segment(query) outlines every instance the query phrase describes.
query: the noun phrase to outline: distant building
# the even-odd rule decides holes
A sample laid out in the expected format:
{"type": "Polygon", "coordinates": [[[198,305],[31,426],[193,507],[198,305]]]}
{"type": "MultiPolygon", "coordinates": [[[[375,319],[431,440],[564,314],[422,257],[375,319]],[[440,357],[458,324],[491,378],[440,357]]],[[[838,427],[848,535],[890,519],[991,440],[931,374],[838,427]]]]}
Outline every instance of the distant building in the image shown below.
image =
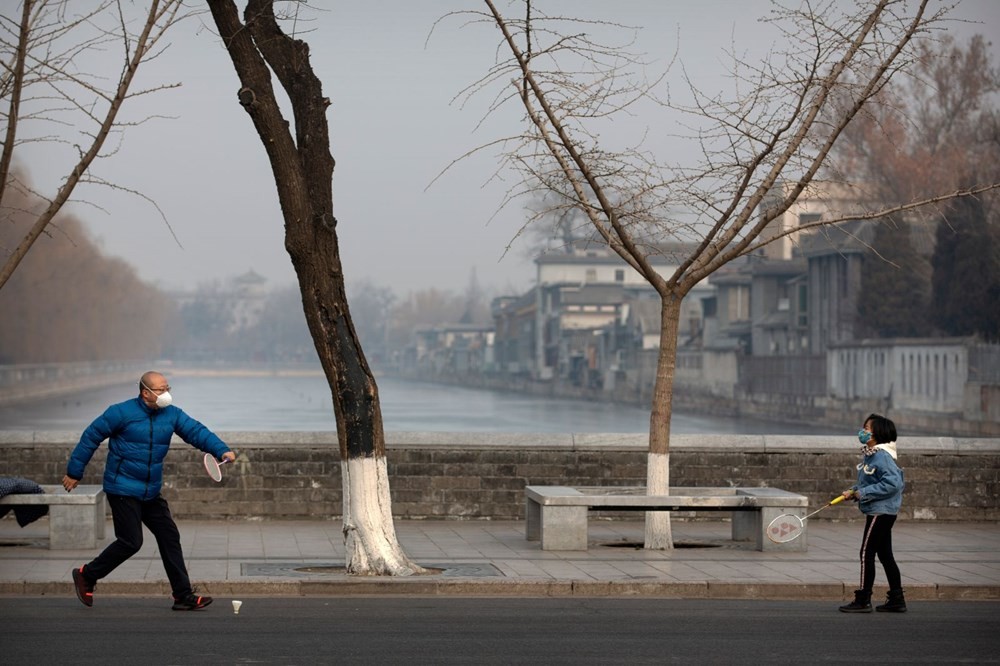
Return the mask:
{"type": "MultiPolygon", "coordinates": [[[[863,203],[872,199],[861,187],[826,181],[813,181],[789,208],[769,223],[759,236],[760,240],[779,237],[761,249],[759,254],[770,259],[790,260],[805,233],[792,233],[780,237],[782,233],[824,220],[847,219],[863,210],[863,203]]],[[[799,184],[791,182],[784,182],[773,186],[759,206],[760,215],[781,205],[783,201],[799,184]]]]}
{"type": "MultiPolygon", "coordinates": [[[[580,240],[570,243],[567,250],[546,252],[536,259],[536,286],[523,296],[495,300],[493,306],[497,367],[500,372],[525,375],[543,381],[563,378],[578,386],[597,387],[604,383],[606,373],[620,371],[624,351],[632,350],[636,344],[659,344],[660,297],[642,276],[604,244],[580,240]]],[[[702,323],[701,294],[710,288],[698,287],[684,302],[680,333],[687,342],[699,337],[702,323]]],[[[653,265],[665,276],[669,276],[692,248],[679,244],[659,246],[657,254],[650,255],[653,265]]]]}
{"type": "Polygon", "coordinates": [[[229,288],[227,295],[230,299],[232,315],[229,328],[229,332],[247,329],[255,325],[259,320],[264,307],[267,295],[266,279],[251,269],[243,274],[231,279],[228,284],[229,288]]]}
{"type": "Polygon", "coordinates": [[[749,260],[745,258],[732,261],[715,271],[707,280],[716,293],[706,296],[707,303],[702,308],[707,312],[703,348],[717,350],[733,349],[749,351],[751,347],[751,320],[750,297],[753,274],[743,268],[749,264],[749,260]]]}
{"type": "Polygon", "coordinates": [[[537,299],[533,289],[520,296],[508,296],[495,298],[492,303],[492,313],[495,334],[494,345],[495,371],[511,376],[529,376],[535,365],[535,338],[537,299]]]}
{"type": "Polygon", "coordinates": [[[706,315],[706,320],[713,319],[709,334],[705,336],[704,346],[715,350],[736,349],[755,356],[809,354],[809,341],[807,335],[808,310],[807,287],[805,280],[807,265],[804,259],[774,260],[753,256],[735,261],[720,269],[709,278],[709,283],[716,288],[715,306],[711,315],[706,315]]]}
{"type": "Polygon", "coordinates": [[[421,326],[414,333],[414,343],[410,349],[410,355],[406,362],[409,368],[440,375],[487,371],[494,363],[493,347],[494,333],[493,326],[461,323],[453,323],[430,326],[421,326]]]}

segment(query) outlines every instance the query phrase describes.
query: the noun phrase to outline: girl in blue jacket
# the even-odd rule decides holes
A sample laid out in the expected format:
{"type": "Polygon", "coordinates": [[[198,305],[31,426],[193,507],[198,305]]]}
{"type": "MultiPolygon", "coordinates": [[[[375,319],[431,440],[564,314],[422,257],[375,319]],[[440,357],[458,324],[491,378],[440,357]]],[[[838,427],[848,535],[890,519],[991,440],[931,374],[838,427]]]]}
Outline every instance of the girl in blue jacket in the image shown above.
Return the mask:
{"type": "Polygon", "coordinates": [[[857,500],[866,519],[860,552],[861,568],[861,589],[856,590],[854,601],[839,608],[843,612],[872,612],[871,599],[875,576],[874,562],[876,555],[883,566],[889,586],[887,603],[874,608],[881,612],[906,612],[906,607],[901,582],[901,575],[892,552],[891,531],[901,505],[904,482],[903,474],[896,462],[896,429],[892,420],[877,414],[870,414],[857,436],[862,444],[863,458],[857,466],[857,483],[842,494],[845,498],[857,500]]]}

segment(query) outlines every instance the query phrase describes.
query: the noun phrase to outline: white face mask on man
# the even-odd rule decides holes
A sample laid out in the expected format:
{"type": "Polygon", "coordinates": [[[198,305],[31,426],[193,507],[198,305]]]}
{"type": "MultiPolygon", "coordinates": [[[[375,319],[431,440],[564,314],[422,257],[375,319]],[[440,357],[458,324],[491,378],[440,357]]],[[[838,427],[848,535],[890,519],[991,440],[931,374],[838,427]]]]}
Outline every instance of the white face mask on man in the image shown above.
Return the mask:
{"type": "Polygon", "coordinates": [[[143,387],[150,392],[156,395],[155,405],[159,408],[164,408],[172,404],[172,397],[169,391],[169,389],[157,394],[151,388],[140,382],[143,387]]]}
{"type": "Polygon", "coordinates": [[[172,397],[169,391],[165,391],[161,394],[157,395],[156,402],[157,407],[164,408],[172,404],[172,397]]]}

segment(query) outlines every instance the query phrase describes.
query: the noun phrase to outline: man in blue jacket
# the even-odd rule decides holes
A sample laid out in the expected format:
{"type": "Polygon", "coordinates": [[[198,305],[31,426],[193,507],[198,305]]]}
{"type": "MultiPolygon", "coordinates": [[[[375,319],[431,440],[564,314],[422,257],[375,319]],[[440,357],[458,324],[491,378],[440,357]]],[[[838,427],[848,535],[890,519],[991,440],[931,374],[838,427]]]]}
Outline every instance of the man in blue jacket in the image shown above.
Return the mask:
{"type": "Polygon", "coordinates": [[[177,434],[187,443],[220,459],[235,460],[236,456],[214,433],[171,403],[170,386],[162,374],[151,371],[141,376],[138,397],[111,406],[84,431],[69,460],[62,484],[68,493],[76,487],[94,453],[104,440],[108,440],[108,451],[103,478],[103,487],[111,508],[116,540],[91,562],[72,572],[76,595],[85,606],[92,607],[95,584],[136,553],[143,544],[142,525],[146,526],[155,538],[173,594],[173,610],[197,610],[212,603],[211,597],[197,596],[193,592],[184,561],[178,528],[171,515],[167,501],[161,496],[163,465],[173,435],[177,434]]]}

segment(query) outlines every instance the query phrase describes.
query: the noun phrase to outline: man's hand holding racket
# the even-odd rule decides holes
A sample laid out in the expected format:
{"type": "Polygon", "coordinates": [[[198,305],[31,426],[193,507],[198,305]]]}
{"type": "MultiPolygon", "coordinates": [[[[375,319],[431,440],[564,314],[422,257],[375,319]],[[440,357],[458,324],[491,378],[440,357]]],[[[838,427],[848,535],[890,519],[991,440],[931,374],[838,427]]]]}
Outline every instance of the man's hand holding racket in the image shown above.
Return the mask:
{"type": "Polygon", "coordinates": [[[203,460],[206,471],[210,477],[217,482],[221,481],[222,475],[220,466],[232,462],[236,460],[236,455],[233,451],[228,451],[222,455],[221,461],[215,459],[212,454],[206,453],[203,460]]]}

